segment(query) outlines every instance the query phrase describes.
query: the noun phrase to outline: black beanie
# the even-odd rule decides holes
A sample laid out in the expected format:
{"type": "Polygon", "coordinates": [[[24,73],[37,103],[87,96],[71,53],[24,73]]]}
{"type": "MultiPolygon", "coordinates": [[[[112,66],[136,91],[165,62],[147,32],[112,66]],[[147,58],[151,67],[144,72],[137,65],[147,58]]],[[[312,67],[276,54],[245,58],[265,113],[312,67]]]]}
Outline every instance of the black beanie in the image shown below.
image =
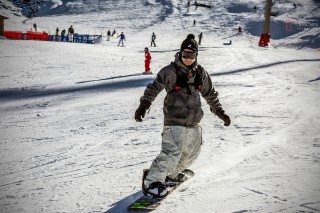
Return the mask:
{"type": "Polygon", "coordinates": [[[194,34],[189,34],[186,39],[182,42],[180,50],[181,53],[184,49],[189,49],[195,51],[193,52],[198,52],[198,45],[196,39],[195,41],[195,37],[194,34]]]}

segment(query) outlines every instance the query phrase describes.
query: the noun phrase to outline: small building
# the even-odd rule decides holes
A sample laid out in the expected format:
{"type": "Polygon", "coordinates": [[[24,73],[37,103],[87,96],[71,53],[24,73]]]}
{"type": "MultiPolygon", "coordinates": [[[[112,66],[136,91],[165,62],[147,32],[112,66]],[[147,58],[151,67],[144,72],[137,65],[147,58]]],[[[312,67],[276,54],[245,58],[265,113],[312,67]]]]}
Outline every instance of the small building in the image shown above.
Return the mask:
{"type": "Polygon", "coordinates": [[[4,36],[4,20],[6,19],[10,19],[2,15],[0,15],[0,36],[4,36]]]}

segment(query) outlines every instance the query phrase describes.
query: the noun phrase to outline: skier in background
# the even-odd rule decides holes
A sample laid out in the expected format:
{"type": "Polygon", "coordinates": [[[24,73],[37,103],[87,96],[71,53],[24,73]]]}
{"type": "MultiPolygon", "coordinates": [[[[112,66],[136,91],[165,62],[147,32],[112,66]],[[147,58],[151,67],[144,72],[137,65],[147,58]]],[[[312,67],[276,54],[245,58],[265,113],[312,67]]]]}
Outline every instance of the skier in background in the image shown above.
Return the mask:
{"type": "Polygon", "coordinates": [[[153,44],[155,48],[156,46],[155,42],[156,36],[154,32],[153,33],[151,39],[151,48],[153,44]]]}
{"type": "Polygon", "coordinates": [[[111,36],[113,37],[116,33],[115,28],[111,36]]]}
{"type": "Polygon", "coordinates": [[[238,28],[238,34],[241,34],[242,33],[242,29],[240,25],[238,28]]]}
{"type": "Polygon", "coordinates": [[[37,26],[35,22],[33,25],[33,26],[35,30],[36,33],[37,31],[37,26]]]}
{"type": "Polygon", "coordinates": [[[111,34],[110,30],[108,30],[107,35],[107,41],[110,41],[111,34]]]}
{"type": "Polygon", "coordinates": [[[59,40],[59,28],[58,27],[56,28],[55,41],[57,41],[59,40]]]}
{"type": "Polygon", "coordinates": [[[120,38],[118,45],[119,47],[121,42],[122,46],[123,47],[124,47],[124,43],[122,42],[125,40],[125,36],[122,31],[121,34],[117,37],[121,37],[120,38]]]}
{"type": "Polygon", "coordinates": [[[199,40],[198,44],[201,45],[202,37],[203,37],[203,33],[201,32],[198,36],[199,40]]]}
{"type": "Polygon", "coordinates": [[[61,41],[64,41],[65,37],[66,30],[64,28],[61,32],[61,41]]]}
{"type": "Polygon", "coordinates": [[[151,74],[150,69],[151,71],[150,66],[151,58],[152,58],[148,48],[146,46],[144,50],[145,54],[145,72],[142,74],[151,74]]]}
{"type": "Polygon", "coordinates": [[[161,91],[165,89],[167,93],[165,98],[163,107],[164,117],[164,126],[162,134],[162,149],[160,153],[153,162],[149,170],[144,170],[142,188],[144,194],[148,196],[159,197],[165,197],[170,191],[169,182],[183,182],[186,178],[182,171],[192,165],[197,158],[200,152],[202,143],[202,130],[199,124],[203,116],[200,94],[206,101],[209,104],[211,112],[223,120],[225,126],[229,126],[231,121],[219,102],[218,95],[213,86],[210,76],[201,65],[197,63],[198,49],[198,45],[193,34],[189,34],[185,40],[181,44],[180,51],[176,54],[174,62],[161,69],[153,83],[148,84],[143,95],[140,99],[140,104],[135,113],[135,121],[141,122],[152,103],[161,91]]]}
{"type": "Polygon", "coordinates": [[[74,30],[72,25],[71,25],[68,30],[68,36],[69,42],[73,42],[73,38],[74,30]]]}

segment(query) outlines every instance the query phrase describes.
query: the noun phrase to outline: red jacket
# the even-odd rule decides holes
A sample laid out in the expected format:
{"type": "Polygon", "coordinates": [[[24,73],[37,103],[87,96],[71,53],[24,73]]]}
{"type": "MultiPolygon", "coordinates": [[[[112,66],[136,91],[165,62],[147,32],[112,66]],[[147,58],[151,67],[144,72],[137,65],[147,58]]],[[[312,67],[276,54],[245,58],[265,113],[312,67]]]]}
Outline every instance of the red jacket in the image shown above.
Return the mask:
{"type": "Polygon", "coordinates": [[[151,61],[151,54],[148,52],[146,52],[145,55],[145,60],[147,61],[151,61]]]}

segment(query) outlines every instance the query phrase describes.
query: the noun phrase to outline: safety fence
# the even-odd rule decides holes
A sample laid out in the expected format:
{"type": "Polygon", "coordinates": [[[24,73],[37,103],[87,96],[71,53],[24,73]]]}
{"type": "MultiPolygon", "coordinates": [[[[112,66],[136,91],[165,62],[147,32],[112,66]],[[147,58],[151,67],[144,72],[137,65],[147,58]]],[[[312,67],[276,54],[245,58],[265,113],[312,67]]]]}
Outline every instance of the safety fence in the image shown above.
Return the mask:
{"type": "Polygon", "coordinates": [[[67,42],[82,43],[93,44],[97,43],[101,43],[102,39],[102,35],[97,35],[81,34],[65,35],[67,36],[50,35],[45,32],[38,32],[28,31],[25,33],[18,31],[4,31],[4,35],[7,39],[22,40],[31,40],[50,41],[67,42]]]}

